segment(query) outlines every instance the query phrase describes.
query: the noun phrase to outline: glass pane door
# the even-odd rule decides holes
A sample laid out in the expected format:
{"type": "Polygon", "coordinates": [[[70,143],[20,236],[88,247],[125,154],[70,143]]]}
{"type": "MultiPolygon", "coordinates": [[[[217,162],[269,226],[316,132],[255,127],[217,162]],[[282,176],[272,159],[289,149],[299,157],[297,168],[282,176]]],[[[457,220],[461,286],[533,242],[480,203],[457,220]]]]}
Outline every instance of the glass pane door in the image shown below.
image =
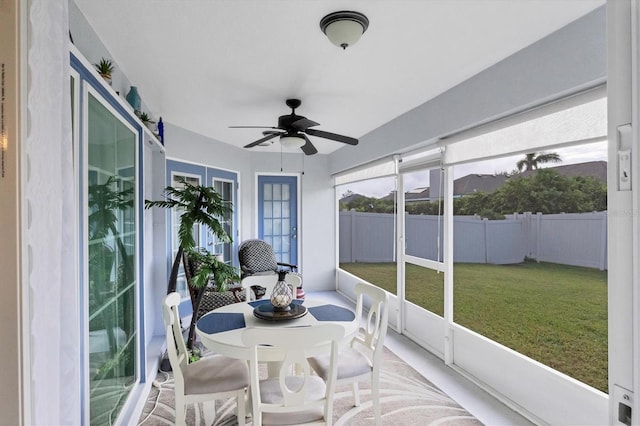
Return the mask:
{"type": "MultiPolygon", "coordinates": [[[[178,236],[180,224],[180,217],[183,213],[184,209],[176,207],[171,209],[171,219],[170,223],[171,229],[171,261],[172,263],[179,250],[179,238],[178,236]]],[[[178,189],[184,187],[182,180],[192,185],[201,185],[201,177],[178,172],[170,173],[171,179],[170,186],[178,189]]],[[[176,291],[181,294],[182,298],[190,298],[183,266],[181,262],[176,285],[176,291]]],[[[194,224],[193,231],[193,235],[196,247],[201,247],[200,230],[200,224],[194,224]]]]}
{"type": "Polygon", "coordinates": [[[137,288],[136,257],[136,161],[137,133],[124,123],[90,91],[87,98],[88,158],[86,206],[88,265],[88,317],[90,417],[90,424],[114,424],[137,376],[136,292],[137,288]]]}
{"type": "MultiPolygon", "coordinates": [[[[210,231],[207,227],[195,224],[193,230],[193,235],[196,246],[207,250],[214,254],[220,254],[224,256],[224,261],[233,265],[237,265],[237,245],[236,238],[238,234],[237,225],[237,184],[238,178],[236,172],[212,168],[201,165],[171,160],[167,160],[167,185],[177,188],[182,187],[181,179],[193,185],[208,185],[214,188],[225,201],[230,201],[233,211],[220,220],[225,230],[233,240],[231,243],[224,243],[213,238],[210,231]]],[[[170,214],[170,241],[171,253],[167,252],[168,259],[167,266],[169,273],[179,247],[178,232],[182,211],[173,208],[170,214]]],[[[177,290],[182,296],[184,300],[180,307],[181,315],[189,315],[192,309],[183,268],[181,263],[177,281],[177,290]]]]}
{"type": "MultiPolygon", "coordinates": [[[[209,233],[211,248],[212,253],[223,256],[223,260],[227,263],[231,263],[233,258],[233,242],[223,242],[216,237],[209,233]]],[[[213,178],[212,185],[224,201],[229,202],[233,206],[235,205],[234,201],[234,182],[213,178]]],[[[234,214],[233,211],[225,214],[224,217],[219,218],[220,223],[227,234],[233,239],[234,237],[234,214]]]]}
{"type": "Polygon", "coordinates": [[[293,176],[259,176],[258,181],[259,237],[268,243],[273,247],[278,262],[297,264],[297,231],[298,227],[297,220],[297,178],[293,176]]]}

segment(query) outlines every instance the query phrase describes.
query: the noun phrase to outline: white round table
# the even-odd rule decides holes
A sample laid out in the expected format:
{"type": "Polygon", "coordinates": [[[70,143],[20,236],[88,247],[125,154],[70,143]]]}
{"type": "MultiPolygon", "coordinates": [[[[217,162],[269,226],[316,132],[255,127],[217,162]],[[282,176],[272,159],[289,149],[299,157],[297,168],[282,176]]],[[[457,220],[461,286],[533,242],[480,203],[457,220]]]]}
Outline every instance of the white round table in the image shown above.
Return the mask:
{"type": "MultiPolygon", "coordinates": [[[[333,323],[343,326],[345,330],[345,342],[349,341],[358,332],[358,323],[352,310],[320,301],[309,299],[302,301],[297,300],[293,303],[302,303],[307,309],[307,313],[301,318],[273,321],[257,318],[254,314],[254,309],[257,305],[271,303],[267,298],[256,301],[231,304],[214,310],[201,317],[196,324],[196,332],[205,346],[213,352],[241,359],[248,359],[249,348],[242,343],[242,333],[245,328],[270,327],[282,328],[284,338],[286,338],[286,329],[293,327],[312,327],[319,324],[333,323]]],[[[260,361],[278,361],[283,357],[268,346],[260,349],[259,355],[260,361]]]]}

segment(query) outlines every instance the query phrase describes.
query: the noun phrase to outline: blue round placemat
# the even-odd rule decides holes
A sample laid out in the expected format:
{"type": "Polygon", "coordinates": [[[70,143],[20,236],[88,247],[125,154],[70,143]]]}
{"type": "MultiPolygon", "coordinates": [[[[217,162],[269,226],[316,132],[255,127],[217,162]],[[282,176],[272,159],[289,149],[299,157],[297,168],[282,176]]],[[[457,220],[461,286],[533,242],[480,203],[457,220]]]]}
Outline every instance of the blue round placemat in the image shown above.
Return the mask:
{"type": "Polygon", "coordinates": [[[352,321],[356,318],[354,312],[346,308],[345,308],[329,304],[309,308],[309,312],[319,321],[352,321]]]}
{"type": "Polygon", "coordinates": [[[213,312],[204,316],[198,320],[197,325],[198,329],[207,334],[212,334],[247,327],[244,318],[244,314],[240,313],[217,313],[213,312]]]}

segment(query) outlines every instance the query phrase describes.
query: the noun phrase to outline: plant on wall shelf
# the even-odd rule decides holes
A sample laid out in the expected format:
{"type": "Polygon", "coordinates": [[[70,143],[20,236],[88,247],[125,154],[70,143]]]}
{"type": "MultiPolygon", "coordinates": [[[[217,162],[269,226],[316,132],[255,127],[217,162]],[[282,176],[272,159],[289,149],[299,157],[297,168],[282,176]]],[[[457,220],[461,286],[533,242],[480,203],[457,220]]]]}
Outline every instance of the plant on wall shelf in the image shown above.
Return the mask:
{"type": "Polygon", "coordinates": [[[140,112],[138,116],[139,118],[145,126],[151,130],[153,130],[152,127],[155,123],[149,114],[145,112],[140,112]]]}
{"type": "Polygon", "coordinates": [[[112,61],[103,57],[98,64],[94,64],[96,70],[106,82],[107,81],[110,85],[112,81],[112,74],[114,70],[114,66],[112,61]]]}
{"type": "Polygon", "coordinates": [[[148,113],[141,111],[138,116],[143,123],[145,124],[152,121],[152,120],[149,114],[148,113]]]}

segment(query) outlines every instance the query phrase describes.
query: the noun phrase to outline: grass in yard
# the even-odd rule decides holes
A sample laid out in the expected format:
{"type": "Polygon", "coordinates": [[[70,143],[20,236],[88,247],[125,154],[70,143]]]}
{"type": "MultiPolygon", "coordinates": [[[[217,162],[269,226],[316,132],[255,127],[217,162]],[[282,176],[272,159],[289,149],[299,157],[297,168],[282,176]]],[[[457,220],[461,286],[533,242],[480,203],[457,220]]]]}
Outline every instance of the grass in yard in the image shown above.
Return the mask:
{"type": "MultiPolygon", "coordinates": [[[[608,388],[607,307],[607,271],[547,263],[526,262],[515,265],[454,264],[454,318],[455,322],[605,392],[608,388]]],[[[443,275],[415,265],[407,265],[406,299],[439,315],[443,315],[443,275]]],[[[343,269],[396,294],[396,265],[391,263],[377,264],[340,264],[343,269]]]]}

